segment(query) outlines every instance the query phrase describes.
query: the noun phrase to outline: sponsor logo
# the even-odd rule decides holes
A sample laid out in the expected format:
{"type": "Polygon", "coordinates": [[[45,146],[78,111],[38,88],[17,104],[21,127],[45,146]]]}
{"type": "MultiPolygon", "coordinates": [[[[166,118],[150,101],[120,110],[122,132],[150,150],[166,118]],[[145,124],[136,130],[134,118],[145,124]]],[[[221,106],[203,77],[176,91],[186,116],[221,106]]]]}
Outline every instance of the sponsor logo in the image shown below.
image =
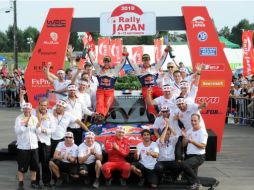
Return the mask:
{"type": "Polygon", "coordinates": [[[225,70],[225,66],[222,64],[206,64],[205,66],[204,64],[203,70],[208,71],[224,71],[225,70]]]}
{"type": "Polygon", "coordinates": [[[54,19],[56,20],[47,20],[47,27],[66,27],[66,20],[60,20],[54,19]]]}
{"type": "Polygon", "coordinates": [[[220,101],[220,97],[198,97],[197,96],[196,101],[198,104],[205,102],[209,104],[218,104],[220,101]]]}
{"type": "Polygon", "coordinates": [[[202,80],[201,83],[201,87],[225,87],[225,80],[202,80]]]}
{"type": "MultiPolygon", "coordinates": [[[[39,72],[43,71],[43,67],[46,67],[47,66],[46,62],[42,62],[41,65],[37,65],[33,67],[33,69],[35,72],[39,72]]],[[[54,67],[51,65],[50,70],[51,71],[54,67]]]]}
{"type": "Polygon", "coordinates": [[[217,56],[217,47],[200,47],[200,56],[217,56]]]}
{"type": "Polygon", "coordinates": [[[201,16],[197,16],[192,19],[192,24],[193,28],[204,28],[206,26],[205,23],[205,19],[201,16]]]}
{"type": "Polygon", "coordinates": [[[105,13],[101,14],[100,19],[100,33],[104,36],[122,36],[129,35],[133,36],[146,35],[154,35],[156,32],[156,17],[154,13],[150,12],[143,12],[138,6],[131,4],[125,4],[117,7],[111,12],[113,13],[105,13]]]}
{"type": "Polygon", "coordinates": [[[56,55],[56,51],[43,51],[42,48],[39,48],[38,50],[38,54],[42,55],[43,56],[52,55],[56,55]]]}
{"type": "Polygon", "coordinates": [[[214,115],[220,114],[219,111],[220,110],[214,109],[208,109],[210,110],[206,110],[202,112],[201,113],[201,114],[205,114],[214,115]]]}
{"type": "Polygon", "coordinates": [[[42,93],[43,94],[38,94],[34,95],[34,100],[37,101],[38,101],[42,98],[47,97],[47,95],[42,93]]]}
{"type": "Polygon", "coordinates": [[[43,44],[50,45],[58,45],[59,44],[58,37],[59,39],[58,34],[59,33],[53,32],[52,31],[49,35],[50,39],[49,37],[49,40],[43,42],[43,44]]]}
{"type": "Polygon", "coordinates": [[[198,33],[197,37],[199,41],[203,42],[207,40],[208,38],[208,34],[206,32],[202,31],[198,33]]]}
{"type": "Polygon", "coordinates": [[[46,79],[43,78],[37,79],[32,78],[32,87],[46,87],[50,86],[50,82],[46,79]]]}

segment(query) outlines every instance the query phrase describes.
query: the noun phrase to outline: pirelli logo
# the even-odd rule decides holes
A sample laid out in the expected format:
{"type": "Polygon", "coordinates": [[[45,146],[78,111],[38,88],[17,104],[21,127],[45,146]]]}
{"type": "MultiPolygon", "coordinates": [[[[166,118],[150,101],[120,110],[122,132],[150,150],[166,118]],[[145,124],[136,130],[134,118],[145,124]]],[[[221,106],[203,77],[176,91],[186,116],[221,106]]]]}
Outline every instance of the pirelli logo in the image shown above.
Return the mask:
{"type": "Polygon", "coordinates": [[[225,87],[225,80],[202,80],[201,83],[201,87],[215,87],[216,89],[216,87],[220,88],[221,87],[225,87]]]}

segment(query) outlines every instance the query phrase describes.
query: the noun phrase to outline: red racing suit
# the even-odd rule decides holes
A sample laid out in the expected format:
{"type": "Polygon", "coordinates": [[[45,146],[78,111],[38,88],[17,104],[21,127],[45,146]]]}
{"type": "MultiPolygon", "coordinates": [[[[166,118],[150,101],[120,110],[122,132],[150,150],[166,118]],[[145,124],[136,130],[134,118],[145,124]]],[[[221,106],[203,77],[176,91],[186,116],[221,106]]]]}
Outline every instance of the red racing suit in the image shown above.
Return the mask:
{"type": "Polygon", "coordinates": [[[93,54],[89,52],[89,58],[95,69],[95,73],[99,83],[96,94],[96,112],[102,114],[103,116],[107,116],[107,114],[110,108],[114,101],[114,89],[115,83],[120,71],[123,67],[126,61],[126,55],[123,54],[121,63],[120,63],[116,66],[109,69],[105,69],[105,68],[94,61],[93,54]]]}
{"type": "MultiPolygon", "coordinates": [[[[163,95],[163,92],[161,88],[159,87],[158,86],[156,81],[158,77],[159,70],[164,63],[167,57],[168,51],[168,49],[166,48],[161,58],[157,64],[153,64],[148,68],[144,68],[143,65],[137,65],[133,63],[134,62],[128,60],[128,61],[132,67],[136,74],[142,86],[142,93],[144,100],[146,103],[147,104],[147,94],[148,88],[152,88],[152,92],[151,96],[153,100],[154,99],[158,97],[163,95]]],[[[156,116],[157,114],[157,112],[154,106],[152,105],[147,105],[148,112],[148,113],[152,114],[156,116]]]]}
{"type": "Polygon", "coordinates": [[[128,179],[130,175],[131,169],[131,165],[125,159],[126,155],[127,157],[129,153],[130,152],[128,140],[124,138],[122,139],[120,139],[115,136],[113,136],[106,140],[105,145],[106,152],[108,153],[108,162],[104,163],[102,167],[102,172],[104,175],[105,179],[110,179],[112,175],[112,171],[116,171],[116,170],[121,172],[121,175],[123,179],[128,179]],[[119,149],[120,150],[116,150],[113,148],[113,144],[115,143],[118,145],[119,149]]]}

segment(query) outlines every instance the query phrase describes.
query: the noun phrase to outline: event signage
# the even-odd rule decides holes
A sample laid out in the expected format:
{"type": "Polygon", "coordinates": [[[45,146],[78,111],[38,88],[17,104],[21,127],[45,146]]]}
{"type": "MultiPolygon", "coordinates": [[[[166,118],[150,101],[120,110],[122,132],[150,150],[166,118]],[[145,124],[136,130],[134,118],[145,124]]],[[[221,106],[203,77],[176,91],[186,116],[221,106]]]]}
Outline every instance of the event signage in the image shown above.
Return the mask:
{"type": "Polygon", "coordinates": [[[102,13],[100,16],[100,34],[103,36],[130,36],[151,35],[155,35],[156,33],[156,17],[154,13],[152,12],[143,12],[143,10],[137,6],[132,4],[124,4],[117,7],[111,12],[102,13]]]}
{"type": "Polygon", "coordinates": [[[232,73],[226,58],[222,47],[219,41],[217,33],[213,23],[207,11],[206,7],[182,7],[182,10],[185,21],[186,26],[186,30],[190,51],[192,61],[194,70],[195,70],[197,64],[204,63],[204,68],[201,73],[201,77],[196,101],[198,102],[203,101],[207,102],[207,108],[202,110],[202,115],[206,124],[206,129],[212,129],[216,134],[218,138],[217,149],[219,152],[221,148],[222,139],[225,123],[225,119],[229,94],[230,85],[231,83],[232,73]]]}
{"type": "MultiPolygon", "coordinates": [[[[45,74],[43,68],[47,67],[49,62],[51,63],[50,70],[53,74],[56,74],[57,70],[64,68],[65,59],[66,51],[69,39],[69,33],[71,25],[73,14],[73,8],[51,8],[44,23],[43,27],[36,44],[31,58],[25,73],[26,88],[29,99],[33,106],[34,107],[38,106],[38,102],[39,98],[47,96],[47,89],[53,89],[50,83],[47,79],[45,74]]],[[[48,96],[50,102],[52,101],[48,96]]]]}
{"type": "Polygon", "coordinates": [[[243,31],[242,35],[242,39],[243,55],[243,74],[244,76],[248,76],[254,74],[254,59],[253,42],[253,31],[243,31]]]}

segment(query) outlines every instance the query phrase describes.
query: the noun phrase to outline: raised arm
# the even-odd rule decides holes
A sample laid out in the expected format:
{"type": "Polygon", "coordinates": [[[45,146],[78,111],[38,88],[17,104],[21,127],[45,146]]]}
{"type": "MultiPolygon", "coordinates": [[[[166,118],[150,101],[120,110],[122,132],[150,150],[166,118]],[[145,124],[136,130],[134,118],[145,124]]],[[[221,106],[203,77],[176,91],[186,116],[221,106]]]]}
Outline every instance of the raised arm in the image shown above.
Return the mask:
{"type": "Polygon", "coordinates": [[[169,51],[170,45],[166,45],[168,46],[165,48],[163,53],[159,61],[155,66],[156,70],[159,70],[161,68],[165,61],[167,57],[169,51]]]}
{"type": "Polygon", "coordinates": [[[87,52],[88,54],[88,58],[89,56],[90,61],[94,67],[95,68],[95,72],[98,73],[100,72],[101,68],[99,64],[98,63],[97,61],[96,63],[93,53],[91,52],[91,48],[90,50],[89,46],[85,46],[83,52],[83,56],[84,58],[87,52]]]}
{"type": "Polygon", "coordinates": [[[118,64],[114,69],[114,70],[117,75],[124,66],[125,65],[128,54],[127,49],[126,47],[123,47],[123,50],[121,63],[118,64]]]}

